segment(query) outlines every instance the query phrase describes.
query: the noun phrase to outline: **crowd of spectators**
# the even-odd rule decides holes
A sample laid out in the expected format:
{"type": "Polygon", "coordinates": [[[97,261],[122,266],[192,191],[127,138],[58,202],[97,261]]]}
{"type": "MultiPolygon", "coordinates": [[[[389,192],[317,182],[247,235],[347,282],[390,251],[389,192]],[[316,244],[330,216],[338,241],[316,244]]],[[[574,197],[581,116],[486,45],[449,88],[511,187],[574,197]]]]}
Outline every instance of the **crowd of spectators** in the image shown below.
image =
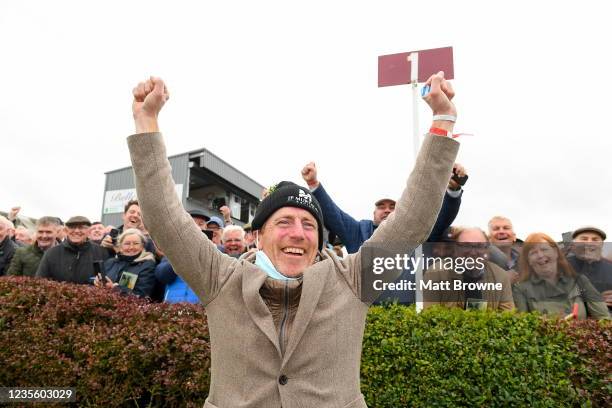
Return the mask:
{"type": "MultiPolygon", "coordinates": [[[[203,302],[207,307],[212,352],[211,377],[210,401],[228,400],[244,388],[237,374],[255,373],[260,386],[252,387],[271,400],[293,401],[293,393],[279,393],[276,384],[302,387],[304,400],[317,394],[318,401],[340,401],[337,392],[359,392],[359,359],[368,305],[374,300],[363,296],[363,273],[368,270],[362,248],[373,245],[392,255],[394,244],[411,254],[402,254],[416,262],[396,269],[389,280],[408,281],[422,290],[424,307],[439,306],[466,309],[516,310],[573,319],[609,319],[612,306],[612,262],[603,255],[606,232],[592,225],[573,230],[561,245],[542,232],[530,233],[524,241],[517,238],[510,218],[495,215],[488,222],[488,230],[453,225],[460,210],[468,174],[462,165],[453,162],[459,146],[450,138],[457,113],[451,101],[454,93],[441,71],[428,80],[436,96],[423,96],[434,112],[432,124],[449,123],[430,129],[431,136],[399,201],[386,196],[374,202],[373,219],[357,220],[341,209],[319,180],[315,163],[308,163],[300,172],[308,188],[284,181],[264,192],[251,225],[234,225],[228,206],[219,207],[219,217],[195,209],[185,213],[174,194],[157,122],[157,114],[169,96],[162,80],[153,78],[135,87],[133,110],[137,133],[129,138],[138,192],[146,211],[144,219],[138,199],[125,202],[121,226],[104,225],[77,214],[64,222],[53,215],[39,218],[33,232],[19,224],[19,207],[12,208],[8,217],[0,216],[0,275],[26,276],[94,287],[100,290],[162,302],[203,302]],[[150,181],[157,181],[173,202],[161,204],[150,181]],[[244,340],[231,331],[239,329],[250,342],[249,348],[264,350],[260,356],[245,352],[244,340]],[[306,380],[291,374],[304,372],[305,365],[320,369],[306,380]],[[144,138],[151,138],[154,148],[142,149],[144,138]],[[324,374],[337,371],[350,374],[340,377],[324,374]],[[417,257],[439,260],[419,263],[417,257]],[[301,238],[307,245],[294,244],[301,238]],[[325,240],[323,225],[329,233],[325,240]]],[[[411,288],[403,298],[393,293],[381,294],[386,299],[414,303],[417,298],[411,288]]],[[[364,397],[342,396],[362,406],[364,397]]],[[[342,402],[333,406],[358,406],[342,402]]]]}
{"type": "MultiPolygon", "coordinates": [[[[423,280],[437,283],[448,282],[501,283],[501,290],[455,289],[451,284],[448,290],[424,290],[424,306],[443,305],[449,307],[530,311],[576,318],[608,318],[612,305],[612,262],[603,255],[606,232],[592,225],[573,230],[571,242],[557,243],[545,233],[532,233],[523,241],[517,238],[511,220],[500,215],[489,219],[487,232],[480,229],[451,226],[459,211],[464,188],[451,178],[439,217],[428,240],[426,253],[444,258],[470,257],[484,259],[483,267],[458,271],[448,268],[426,268],[423,280]]],[[[198,303],[198,297],[174,271],[169,261],[155,244],[143,223],[138,200],[132,200],[125,204],[122,225],[115,227],[80,216],[72,217],[64,223],[58,217],[46,216],[39,218],[33,231],[19,224],[19,206],[8,212],[10,219],[0,215],[0,275],[29,276],[79,284],[88,284],[157,301],[198,303]]],[[[395,200],[384,198],[375,202],[372,220],[358,221],[340,209],[318,181],[315,163],[309,163],[302,171],[303,179],[322,206],[325,226],[329,231],[326,247],[340,257],[356,251],[394,211],[395,200]]],[[[216,244],[219,251],[236,259],[256,249],[256,233],[249,224],[242,226],[233,224],[229,208],[221,207],[219,216],[210,217],[200,210],[189,211],[195,224],[216,244]]],[[[414,295],[402,298],[399,294],[399,300],[409,304],[415,301],[414,295]]],[[[408,270],[402,277],[414,278],[414,270],[408,270]]],[[[459,175],[466,175],[463,166],[456,165],[459,175]]],[[[394,300],[393,294],[382,297],[394,300]]]]}
{"type": "MultiPolygon", "coordinates": [[[[450,307],[504,310],[536,311],[568,318],[608,318],[612,305],[612,262],[603,255],[606,233],[598,227],[588,226],[575,229],[571,234],[571,240],[558,244],[549,236],[540,232],[530,234],[524,241],[517,238],[511,220],[503,216],[494,216],[488,222],[488,231],[452,225],[460,209],[467,172],[461,164],[455,164],[439,214],[424,249],[425,254],[445,259],[470,258],[484,260],[461,270],[445,267],[425,267],[423,280],[441,287],[441,283],[458,281],[469,285],[449,286],[447,290],[432,290],[430,284],[424,292],[424,306],[442,305],[450,307]],[[501,284],[501,289],[482,288],[478,283],[501,284]]],[[[157,246],[144,225],[138,200],[131,200],[125,204],[122,225],[116,226],[93,222],[82,216],[73,216],[64,223],[58,217],[46,216],[39,218],[33,231],[18,223],[20,207],[13,207],[6,217],[0,216],[0,275],[28,276],[78,284],[93,284],[101,290],[111,290],[156,301],[198,303],[198,297],[174,271],[162,248],[157,246]]],[[[339,207],[320,183],[315,163],[308,163],[301,172],[302,178],[321,206],[324,224],[329,233],[325,246],[340,257],[356,252],[394,212],[395,200],[385,197],[375,202],[372,219],[356,220],[339,207]]],[[[237,259],[257,249],[257,232],[249,225],[234,225],[229,207],[224,206],[219,209],[219,216],[210,216],[197,209],[188,211],[194,222],[222,253],[237,259]]],[[[416,299],[413,292],[407,295],[391,293],[380,297],[412,304],[416,299]]],[[[408,268],[401,277],[414,281],[416,272],[408,268]]]]}

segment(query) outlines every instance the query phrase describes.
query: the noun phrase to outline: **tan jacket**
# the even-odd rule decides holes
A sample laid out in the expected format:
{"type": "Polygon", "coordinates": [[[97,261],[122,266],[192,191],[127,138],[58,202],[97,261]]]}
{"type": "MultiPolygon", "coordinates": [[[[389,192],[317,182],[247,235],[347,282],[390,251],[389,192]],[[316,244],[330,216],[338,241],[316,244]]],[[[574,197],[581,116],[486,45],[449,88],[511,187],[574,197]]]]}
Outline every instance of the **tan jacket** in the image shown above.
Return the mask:
{"type": "MultiPolygon", "coordinates": [[[[286,345],[286,350],[281,350],[278,332],[269,309],[259,292],[268,278],[266,273],[254,265],[249,257],[238,260],[222,254],[208,241],[183,208],[176,194],[161,133],[132,135],[128,140],[136,181],[137,191],[145,223],[157,244],[164,250],[175,270],[195,292],[206,307],[211,340],[211,385],[205,407],[234,408],[246,407],[305,408],[317,407],[360,408],[366,407],[360,388],[360,363],[363,334],[368,305],[360,300],[361,280],[360,271],[361,261],[359,252],[341,260],[324,251],[321,260],[304,270],[300,301],[286,345]]],[[[397,204],[395,210],[368,241],[380,246],[405,241],[405,252],[410,253],[415,245],[424,241],[432,228],[441,204],[459,144],[448,138],[428,135],[425,140],[407,186],[397,204]]]]}
{"type": "MultiPolygon", "coordinates": [[[[438,283],[443,282],[450,282],[450,290],[424,290],[424,309],[435,305],[443,305],[449,307],[465,308],[465,292],[462,290],[453,290],[455,280],[463,282],[463,275],[455,273],[452,269],[435,269],[426,271],[424,275],[424,281],[430,281],[438,283]]],[[[485,272],[483,282],[490,283],[501,283],[501,290],[482,290],[482,298],[489,310],[511,310],[515,307],[513,299],[511,279],[509,274],[498,266],[490,262],[485,262],[485,272]]]]}

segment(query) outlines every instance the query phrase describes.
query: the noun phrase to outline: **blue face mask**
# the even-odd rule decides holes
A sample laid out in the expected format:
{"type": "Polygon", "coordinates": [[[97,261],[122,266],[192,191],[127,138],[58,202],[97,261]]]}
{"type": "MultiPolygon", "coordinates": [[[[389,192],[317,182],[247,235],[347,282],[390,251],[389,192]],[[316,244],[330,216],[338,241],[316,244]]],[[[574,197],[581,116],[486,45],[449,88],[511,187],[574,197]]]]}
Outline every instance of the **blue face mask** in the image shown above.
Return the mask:
{"type": "Polygon", "coordinates": [[[270,278],[278,280],[286,280],[288,281],[293,280],[297,280],[296,278],[292,278],[285,276],[278,272],[270,260],[265,253],[261,250],[256,252],[256,256],[255,265],[265,271],[270,278]]]}

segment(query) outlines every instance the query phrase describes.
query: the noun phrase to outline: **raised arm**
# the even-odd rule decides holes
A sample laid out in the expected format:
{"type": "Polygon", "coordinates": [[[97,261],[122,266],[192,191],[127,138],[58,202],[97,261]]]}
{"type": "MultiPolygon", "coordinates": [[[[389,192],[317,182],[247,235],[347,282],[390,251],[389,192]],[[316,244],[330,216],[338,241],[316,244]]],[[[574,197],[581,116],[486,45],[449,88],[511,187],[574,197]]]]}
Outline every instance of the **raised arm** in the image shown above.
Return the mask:
{"type": "Polygon", "coordinates": [[[347,248],[348,252],[352,253],[356,252],[361,244],[360,235],[360,226],[358,221],[338,207],[320,183],[318,179],[318,171],[314,162],[309,162],[302,170],[302,177],[318,201],[321,207],[323,215],[325,227],[329,230],[334,232],[340,238],[347,248]]]}
{"type": "Polygon", "coordinates": [[[429,242],[438,242],[442,240],[443,234],[453,223],[459,211],[461,203],[461,199],[463,192],[462,185],[454,178],[455,176],[461,178],[467,176],[467,173],[465,167],[458,163],[453,164],[453,175],[449,180],[448,188],[443,200],[442,207],[439,213],[431,233],[428,239],[429,242]]]}
{"type": "MultiPolygon", "coordinates": [[[[395,210],[379,227],[367,242],[371,245],[389,245],[402,242],[408,246],[406,253],[410,253],[417,246],[424,242],[428,237],[438,216],[458,150],[459,144],[451,138],[447,136],[429,133],[426,137],[421,147],[414,167],[409,178],[405,189],[396,205],[395,210]]],[[[456,117],[456,109],[452,101],[454,94],[450,83],[445,80],[442,72],[432,76],[427,82],[431,87],[431,92],[424,98],[432,110],[434,116],[449,116],[456,117]]],[[[431,127],[451,134],[454,127],[454,122],[446,120],[434,120],[431,127]]]]}
{"type": "MultiPolygon", "coordinates": [[[[427,239],[437,218],[448,183],[459,146],[457,142],[450,137],[437,134],[445,132],[452,133],[454,122],[445,120],[436,120],[435,115],[444,115],[456,117],[456,109],[451,101],[454,95],[451,84],[445,81],[443,73],[441,72],[429,78],[428,83],[431,87],[431,91],[424,99],[431,108],[434,115],[432,127],[435,134],[429,133],[424,140],[406,186],[392,213],[380,225],[369,240],[367,240],[358,253],[349,257],[349,262],[355,262],[348,269],[352,275],[348,277],[350,283],[351,279],[360,293],[361,289],[361,255],[365,247],[377,254],[379,249],[389,257],[398,254],[408,254],[427,239]]],[[[401,268],[380,276],[386,281],[392,281],[402,273],[401,268]]]]}
{"type": "Polygon", "coordinates": [[[134,90],[133,112],[137,134],[128,137],[128,143],[135,176],[137,193],[143,215],[144,222],[155,241],[166,254],[178,275],[182,277],[195,292],[205,305],[213,300],[232,271],[232,267],[237,261],[220,253],[214,244],[208,240],[185,210],[175,191],[170,164],[167,158],[164,142],[160,133],[157,119],[160,111],[170,96],[162,79],[152,78],[139,84],[134,90]]]}

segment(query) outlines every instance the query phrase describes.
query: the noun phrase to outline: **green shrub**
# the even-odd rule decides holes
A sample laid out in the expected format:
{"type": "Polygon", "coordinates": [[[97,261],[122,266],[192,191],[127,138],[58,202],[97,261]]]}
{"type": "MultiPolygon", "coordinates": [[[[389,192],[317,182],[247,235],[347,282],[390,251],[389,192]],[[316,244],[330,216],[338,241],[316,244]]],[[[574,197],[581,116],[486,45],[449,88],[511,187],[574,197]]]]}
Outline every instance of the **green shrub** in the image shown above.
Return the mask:
{"type": "MultiPolygon", "coordinates": [[[[371,308],[364,338],[361,372],[362,390],[370,407],[495,407],[518,406],[546,407],[573,406],[611,406],[612,323],[591,321],[569,323],[546,320],[534,314],[475,312],[432,308],[417,315],[413,308],[391,305],[371,308]]],[[[202,406],[209,387],[210,353],[208,331],[204,309],[196,305],[150,304],[137,298],[122,296],[91,286],[79,286],[21,277],[0,278],[0,386],[68,386],[77,388],[77,406],[202,406]]]]}
{"type": "Polygon", "coordinates": [[[533,407],[605,405],[605,390],[610,386],[610,322],[588,322],[562,323],[545,320],[534,314],[479,312],[466,312],[456,309],[433,308],[418,314],[411,308],[395,305],[371,308],[364,338],[361,373],[362,390],[370,407],[382,407],[529,406],[533,407]],[[581,355],[579,351],[580,337],[586,335],[600,340],[595,344],[593,339],[589,344],[604,348],[581,355]],[[607,369],[594,359],[594,354],[607,361],[607,369]]]}
{"type": "Polygon", "coordinates": [[[150,304],[137,298],[122,296],[93,286],[64,284],[45,280],[20,278],[0,278],[0,386],[52,386],[75,387],[78,406],[119,406],[132,405],[185,406],[187,401],[190,405],[202,407],[209,385],[210,352],[208,332],[203,308],[195,305],[150,304]]]}

